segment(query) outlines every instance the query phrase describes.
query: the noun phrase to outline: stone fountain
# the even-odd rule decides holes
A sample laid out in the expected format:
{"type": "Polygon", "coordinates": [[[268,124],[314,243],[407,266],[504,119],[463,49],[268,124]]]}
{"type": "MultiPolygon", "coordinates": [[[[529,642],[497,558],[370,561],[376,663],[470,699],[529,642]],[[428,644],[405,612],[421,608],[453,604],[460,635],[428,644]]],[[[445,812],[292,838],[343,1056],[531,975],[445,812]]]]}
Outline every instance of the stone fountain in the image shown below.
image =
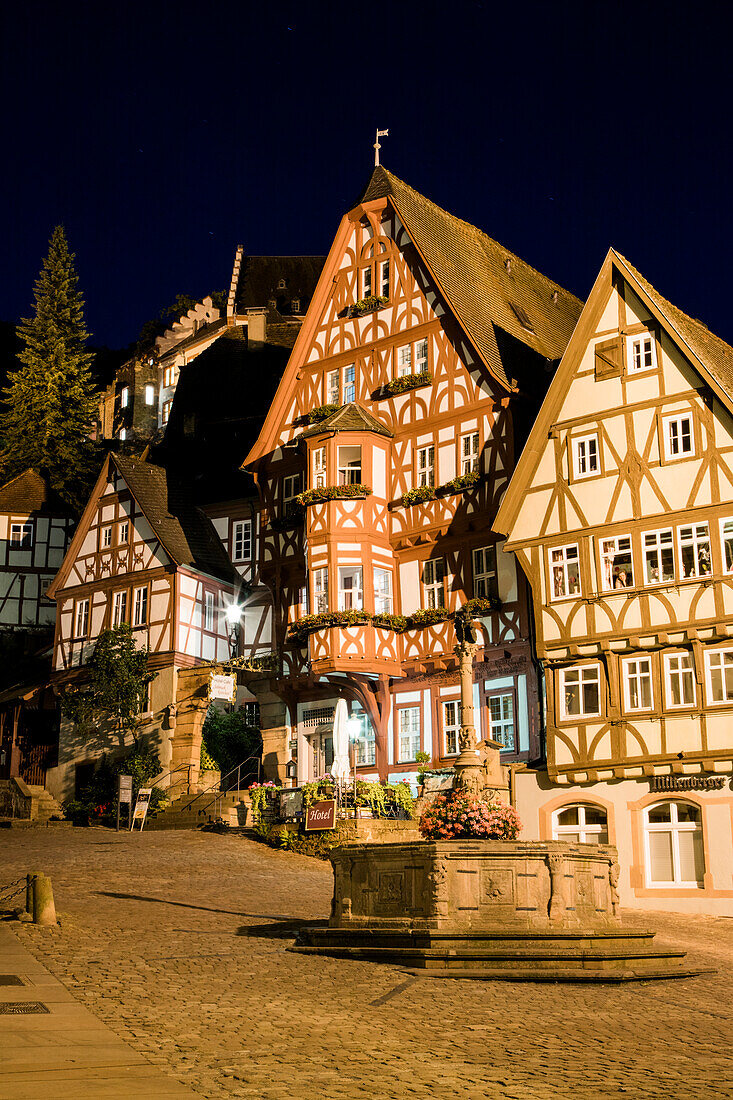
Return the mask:
{"type": "MultiPolygon", "coordinates": [[[[346,843],[333,851],[334,891],[328,928],[303,928],[292,950],[302,953],[365,959],[396,964],[438,977],[526,980],[614,982],[637,979],[684,977],[702,972],[684,965],[684,953],[658,949],[653,943],[654,933],[624,930],[618,912],[619,867],[614,846],[560,842],[457,839],[383,844],[346,843]]],[[[461,682],[461,722],[454,788],[481,799],[508,801],[508,790],[496,741],[477,743],[473,713],[472,666],[477,644],[472,623],[461,623],[457,648],[461,682]]]]}

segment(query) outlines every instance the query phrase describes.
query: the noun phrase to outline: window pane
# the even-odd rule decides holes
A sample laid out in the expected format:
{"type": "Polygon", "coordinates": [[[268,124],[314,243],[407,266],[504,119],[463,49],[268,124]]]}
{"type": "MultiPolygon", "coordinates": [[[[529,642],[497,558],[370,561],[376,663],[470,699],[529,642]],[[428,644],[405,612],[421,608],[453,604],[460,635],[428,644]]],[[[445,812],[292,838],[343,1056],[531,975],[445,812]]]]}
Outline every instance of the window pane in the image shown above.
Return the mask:
{"type": "Polygon", "coordinates": [[[699,808],[689,803],[677,803],[677,819],[679,823],[700,823],[700,813],[699,808]]]}
{"type": "Polygon", "coordinates": [[[661,803],[650,808],[648,812],[648,819],[650,823],[666,823],[671,821],[671,803],[661,803]]]}
{"type": "Polygon", "coordinates": [[[670,882],[674,880],[672,849],[672,839],[671,832],[649,832],[650,865],[650,880],[656,882],[670,882]]]}
{"type": "Polygon", "coordinates": [[[577,825],[579,822],[579,807],[574,806],[566,809],[558,813],[558,824],[563,825],[577,825]]]}
{"type": "Polygon", "coordinates": [[[600,808],[592,806],[584,806],[586,825],[601,825],[605,826],[606,822],[606,812],[600,808]]]}
{"type": "Polygon", "coordinates": [[[678,832],[680,864],[680,879],[684,882],[702,882],[704,874],[704,864],[702,846],[702,836],[700,830],[684,831],[678,832]]]}

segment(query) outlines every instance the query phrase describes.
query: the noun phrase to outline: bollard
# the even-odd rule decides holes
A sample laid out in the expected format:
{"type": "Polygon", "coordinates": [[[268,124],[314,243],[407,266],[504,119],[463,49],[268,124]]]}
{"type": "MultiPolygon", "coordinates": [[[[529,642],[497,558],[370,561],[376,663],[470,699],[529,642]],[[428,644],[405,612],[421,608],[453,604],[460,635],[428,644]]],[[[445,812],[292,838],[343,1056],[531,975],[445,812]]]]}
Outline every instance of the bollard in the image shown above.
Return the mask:
{"type": "Polygon", "coordinates": [[[56,926],[57,922],[51,882],[49,876],[39,874],[34,877],[33,884],[33,923],[45,926],[56,926]]]}
{"type": "Polygon", "coordinates": [[[33,911],[33,882],[38,872],[32,872],[27,874],[26,879],[26,900],[25,907],[27,913],[32,915],[33,911]]]}

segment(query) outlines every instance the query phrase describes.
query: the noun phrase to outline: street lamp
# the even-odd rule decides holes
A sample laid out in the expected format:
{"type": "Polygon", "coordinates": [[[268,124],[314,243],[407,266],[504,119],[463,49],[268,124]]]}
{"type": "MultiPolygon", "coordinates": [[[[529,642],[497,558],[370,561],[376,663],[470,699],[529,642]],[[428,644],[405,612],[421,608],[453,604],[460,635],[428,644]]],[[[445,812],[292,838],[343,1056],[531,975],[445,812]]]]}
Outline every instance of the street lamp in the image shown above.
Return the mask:
{"type": "Polygon", "coordinates": [[[293,781],[297,780],[297,761],[291,758],[286,764],[285,769],[287,779],[293,781]]]}
{"type": "Polygon", "coordinates": [[[228,605],[226,609],[226,619],[228,626],[228,635],[230,650],[230,655],[232,658],[236,657],[239,646],[239,633],[243,608],[235,602],[228,605]]]}

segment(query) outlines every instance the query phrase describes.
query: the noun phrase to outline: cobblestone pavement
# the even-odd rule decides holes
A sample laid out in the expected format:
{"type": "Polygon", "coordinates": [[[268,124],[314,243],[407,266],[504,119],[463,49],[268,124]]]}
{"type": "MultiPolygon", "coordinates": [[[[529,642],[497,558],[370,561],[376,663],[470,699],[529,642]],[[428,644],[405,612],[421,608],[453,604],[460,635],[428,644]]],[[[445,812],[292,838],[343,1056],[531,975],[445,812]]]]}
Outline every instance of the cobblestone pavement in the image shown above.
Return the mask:
{"type": "Polygon", "coordinates": [[[123,833],[61,828],[0,833],[0,884],[31,869],[50,874],[62,923],[58,930],[11,924],[21,940],[79,1000],[129,1044],[206,1098],[237,1097],[309,1100],[421,1097],[526,1100],[610,1098],[713,1098],[733,1096],[731,1063],[733,919],[626,914],[626,923],[658,928],[660,940],[688,947],[694,959],[719,967],[716,975],[683,980],[596,987],[413,978],[383,965],[294,955],[284,951],[299,924],[327,916],[331,890],[331,866],[298,855],[277,852],[240,837],[182,832],[123,833]]]}

